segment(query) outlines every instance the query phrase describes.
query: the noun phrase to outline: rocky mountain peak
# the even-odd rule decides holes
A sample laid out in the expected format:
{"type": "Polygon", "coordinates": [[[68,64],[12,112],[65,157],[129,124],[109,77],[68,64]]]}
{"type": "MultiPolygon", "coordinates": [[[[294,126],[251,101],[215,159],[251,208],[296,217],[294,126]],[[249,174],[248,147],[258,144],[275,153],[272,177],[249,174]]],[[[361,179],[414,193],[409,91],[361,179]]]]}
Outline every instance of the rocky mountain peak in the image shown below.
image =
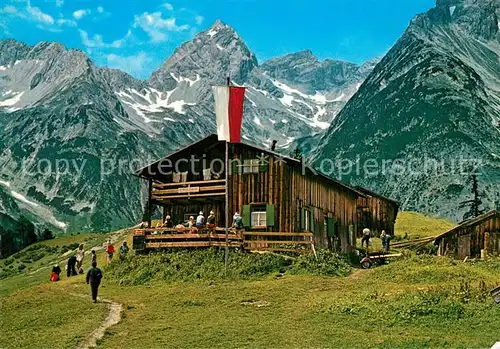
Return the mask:
{"type": "Polygon", "coordinates": [[[181,78],[194,81],[202,78],[209,83],[222,83],[227,76],[237,83],[242,83],[247,80],[249,73],[258,65],[256,57],[249,49],[233,28],[218,20],[211,27],[197,35],[191,40],[181,45],[167,61],[156,71],[151,75],[150,82],[156,89],[167,91],[172,89],[181,78]]]}

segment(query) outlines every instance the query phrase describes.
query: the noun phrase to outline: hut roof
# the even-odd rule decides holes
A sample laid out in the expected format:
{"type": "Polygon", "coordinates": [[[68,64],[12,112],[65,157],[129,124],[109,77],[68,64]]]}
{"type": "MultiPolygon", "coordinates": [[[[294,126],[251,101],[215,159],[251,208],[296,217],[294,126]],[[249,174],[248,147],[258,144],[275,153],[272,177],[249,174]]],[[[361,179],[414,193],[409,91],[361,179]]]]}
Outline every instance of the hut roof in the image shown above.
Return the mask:
{"type": "MultiPolygon", "coordinates": [[[[185,152],[189,152],[191,154],[205,151],[209,148],[219,144],[223,144],[225,141],[219,141],[217,134],[212,134],[198,141],[188,145],[176,151],[170,153],[158,160],[134,172],[133,175],[143,178],[149,178],[148,173],[151,173],[150,169],[157,167],[160,162],[165,159],[174,158],[185,152]]],[[[318,176],[333,184],[343,187],[357,196],[366,197],[364,193],[359,190],[332,178],[306,165],[305,168],[308,174],[318,176]]],[[[282,158],[287,162],[297,166],[301,166],[301,161],[297,159],[263,148],[245,143],[239,143],[240,145],[257,150],[266,154],[267,155],[273,155],[282,158]]]]}
{"type": "Polygon", "coordinates": [[[439,241],[440,240],[444,237],[450,235],[459,230],[463,228],[474,226],[483,222],[484,221],[496,216],[496,217],[500,217],[500,211],[496,210],[491,211],[483,214],[471,219],[465,221],[461,223],[456,227],[440,235],[439,235],[435,238],[435,242],[439,241]]]}
{"type": "Polygon", "coordinates": [[[355,186],[355,189],[367,195],[375,197],[388,201],[392,203],[396,206],[399,207],[399,203],[396,201],[392,199],[377,193],[370,190],[366,188],[359,186],[355,186]]]}

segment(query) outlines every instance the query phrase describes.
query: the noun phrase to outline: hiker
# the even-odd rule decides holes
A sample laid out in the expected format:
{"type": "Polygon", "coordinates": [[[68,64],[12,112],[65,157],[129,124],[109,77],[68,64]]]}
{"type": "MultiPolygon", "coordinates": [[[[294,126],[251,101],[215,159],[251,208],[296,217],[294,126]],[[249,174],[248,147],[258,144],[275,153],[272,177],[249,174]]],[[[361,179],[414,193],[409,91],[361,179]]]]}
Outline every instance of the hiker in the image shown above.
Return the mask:
{"type": "Polygon", "coordinates": [[[119,249],[119,252],[121,256],[125,256],[129,251],[129,248],[127,244],[127,241],[123,241],[123,242],[119,249]]]}
{"type": "Polygon", "coordinates": [[[174,226],[174,224],[172,220],[170,215],[167,215],[164,223],[163,226],[169,228],[173,228],[174,226]]]}
{"type": "Polygon", "coordinates": [[[86,283],[91,285],[91,290],[93,304],[97,302],[98,289],[102,279],[102,271],[98,268],[97,267],[97,263],[93,262],[91,267],[88,271],[86,277],[86,283]]]}
{"type": "Polygon", "coordinates": [[[244,228],[243,224],[243,220],[239,212],[237,210],[233,217],[233,223],[232,225],[234,229],[238,231],[243,229],[244,228]]]}
{"type": "Polygon", "coordinates": [[[76,261],[77,259],[76,268],[79,272],[81,268],[82,270],[82,266],[85,253],[84,248],[84,243],[80,244],[76,252],[76,261]]]}
{"type": "Polygon", "coordinates": [[[61,268],[60,268],[58,264],[55,264],[52,269],[52,271],[50,275],[50,280],[54,282],[59,281],[60,279],[61,268]]]}
{"type": "Polygon", "coordinates": [[[78,274],[75,268],[77,261],[77,259],[75,255],[73,253],[69,258],[67,264],[66,269],[67,267],[67,277],[74,276],[78,274]]]}
{"type": "Polygon", "coordinates": [[[380,238],[382,242],[382,244],[384,251],[389,252],[390,246],[390,241],[392,237],[388,234],[386,234],[385,230],[382,230],[382,232],[380,238]]]}
{"type": "Polygon", "coordinates": [[[108,242],[106,250],[108,259],[108,263],[112,261],[115,250],[113,245],[111,244],[111,240],[108,240],[108,242]]]}
{"type": "Polygon", "coordinates": [[[198,216],[196,220],[196,227],[198,228],[202,228],[204,226],[205,222],[205,220],[204,215],[202,211],[200,211],[198,216]]]}
{"type": "Polygon", "coordinates": [[[371,233],[369,229],[368,228],[364,228],[363,231],[363,236],[361,242],[361,247],[363,247],[363,243],[366,242],[366,248],[368,248],[370,243],[370,237],[371,233]]]}
{"type": "Polygon", "coordinates": [[[96,252],[95,250],[91,250],[91,263],[96,262],[97,264],[97,259],[96,252]]]}
{"type": "Polygon", "coordinates": [[[214,229],[216,226],[216,217],[214,211],[210,211],[210,214],[207,219],[207,227],[210,229],[214,229]]]}

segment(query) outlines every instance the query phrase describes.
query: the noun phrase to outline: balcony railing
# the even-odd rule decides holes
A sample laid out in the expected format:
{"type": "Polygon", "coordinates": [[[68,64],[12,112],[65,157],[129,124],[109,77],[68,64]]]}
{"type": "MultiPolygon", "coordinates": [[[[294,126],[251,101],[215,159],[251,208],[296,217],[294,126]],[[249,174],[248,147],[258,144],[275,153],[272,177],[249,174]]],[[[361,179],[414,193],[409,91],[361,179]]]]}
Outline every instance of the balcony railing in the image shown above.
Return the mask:
{"type": "Polygon", "coordinates": [[[199,181],[185,182],[161,184],[157,183],[153,184],[152,199],[159,201],[174,199],[204,198],[209,197],[224,196],[226,192],[226,180],[208,180],[206,181],[199,181]]]}

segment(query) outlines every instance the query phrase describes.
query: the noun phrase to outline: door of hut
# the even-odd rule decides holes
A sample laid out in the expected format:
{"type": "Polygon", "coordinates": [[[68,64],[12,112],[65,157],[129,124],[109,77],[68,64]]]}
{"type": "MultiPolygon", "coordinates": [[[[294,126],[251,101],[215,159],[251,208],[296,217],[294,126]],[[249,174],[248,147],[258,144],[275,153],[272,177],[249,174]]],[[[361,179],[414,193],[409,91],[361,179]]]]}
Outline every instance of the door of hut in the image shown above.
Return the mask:
{"type": "Polygon", "coordinates": [[[459,236],[458,247],[458,255],[459,259],[465,259],[466,257],[470,257],[470,242],[471,238],[470,234],[466,234],[468,235],[463,235],[459,236]]]}

